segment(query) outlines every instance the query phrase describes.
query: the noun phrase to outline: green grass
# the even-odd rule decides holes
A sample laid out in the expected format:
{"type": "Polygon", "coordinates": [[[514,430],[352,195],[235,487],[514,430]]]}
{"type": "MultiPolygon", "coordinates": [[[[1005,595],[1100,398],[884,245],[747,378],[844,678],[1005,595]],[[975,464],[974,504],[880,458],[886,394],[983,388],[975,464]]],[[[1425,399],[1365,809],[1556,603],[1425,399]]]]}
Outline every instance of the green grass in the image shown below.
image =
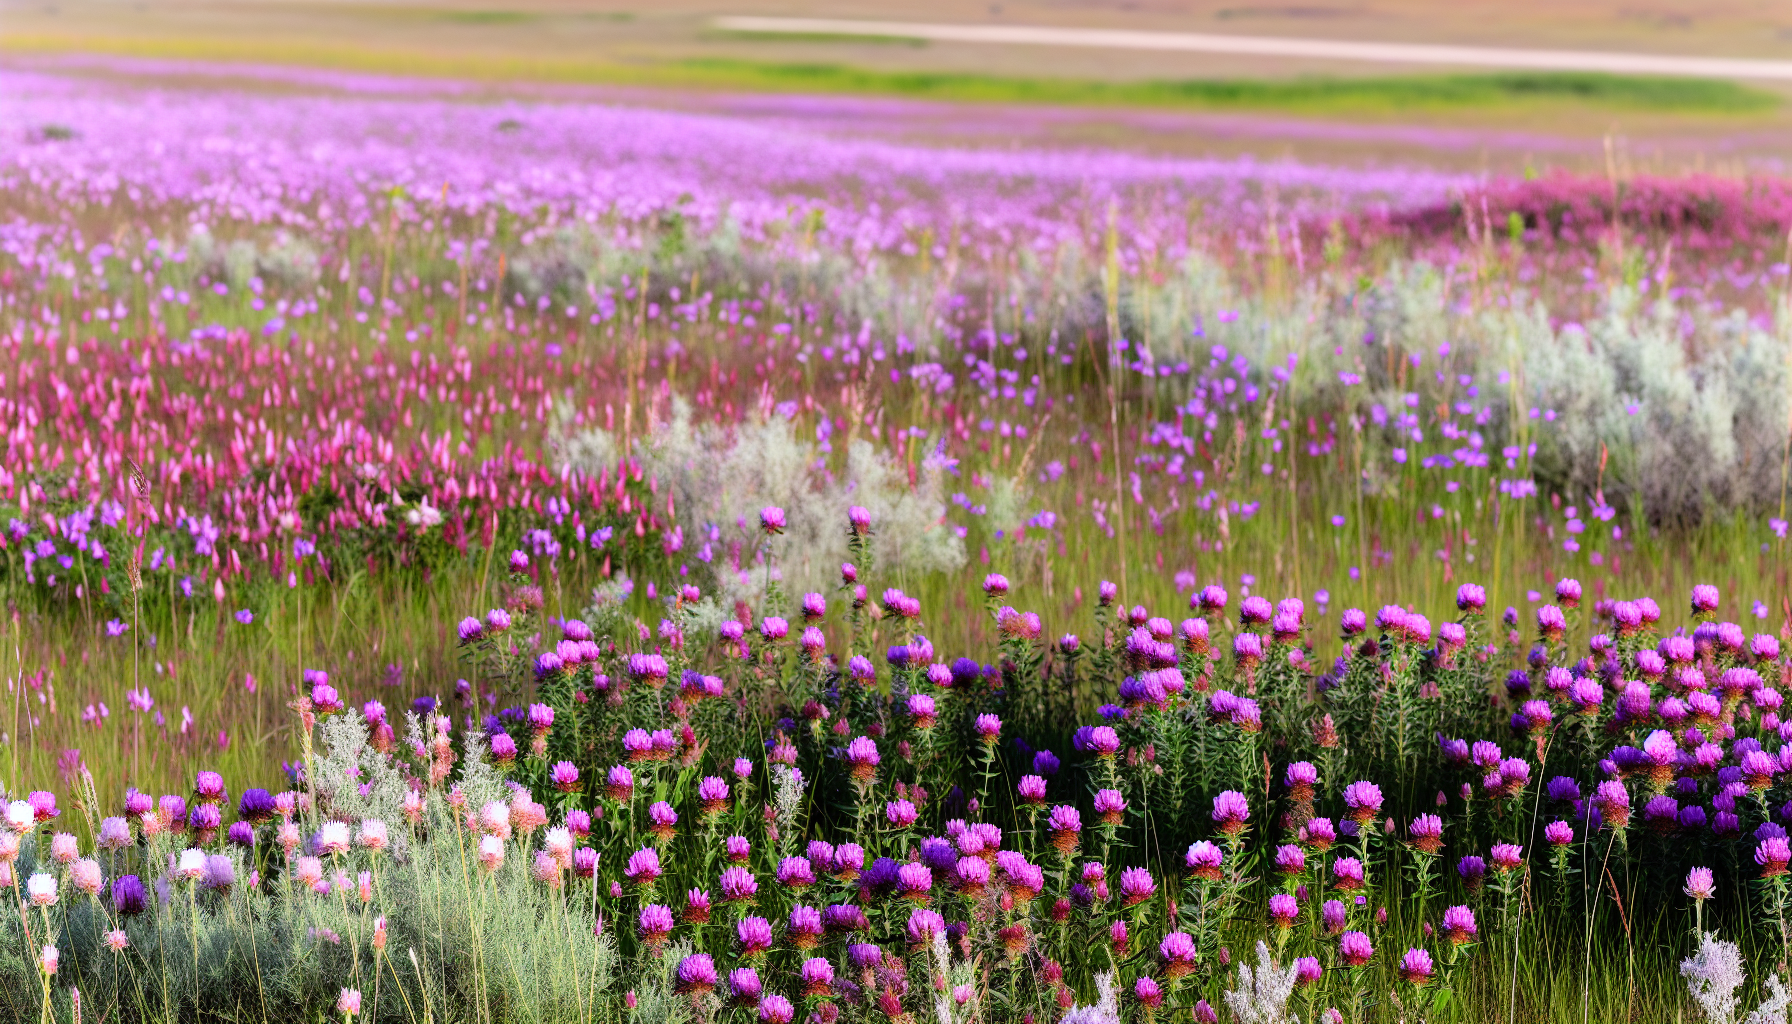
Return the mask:
{"type": "Polygon", "coordinates": [[[1562,102],[1626,109],[1742,113],[1773,109],[1781,101],[1772,93],[1726,81],[1568,72],[1520,72],[1466,75],[1411,75],[1344,78],[1315,76],[1290,79],[1197,79],[1130,82],[1014,77],[946,72],[886,71],[823,63],[773,63],[715,58],[681,62],[682,67],[744,87],[832,92],[889,94],[955,101],[1310,110],[1319,111],[1490,108],[1504,105],[1562,102]]]}

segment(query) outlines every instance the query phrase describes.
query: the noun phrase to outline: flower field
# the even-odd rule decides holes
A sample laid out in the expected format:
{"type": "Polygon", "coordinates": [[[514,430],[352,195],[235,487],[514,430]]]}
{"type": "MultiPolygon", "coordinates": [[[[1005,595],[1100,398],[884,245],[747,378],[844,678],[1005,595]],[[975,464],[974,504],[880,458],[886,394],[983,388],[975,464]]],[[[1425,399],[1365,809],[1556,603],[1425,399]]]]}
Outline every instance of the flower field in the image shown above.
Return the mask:
{"type": "Polygon", "coordinates": [[[259,92],[111,84],[0,70],[0,590],[4,596],[0,1001],[9,1019],[879,1022],[1786,1020],[1792,937],[1792,723],[1780,720],[1792,664],[1792,584],[1786,572],[1792,187],[1777,177],[1545,175],[1531,180],[1093,151],[928,147],[757,120],[584,103],[446,98],[329,76],[259,92]]]}

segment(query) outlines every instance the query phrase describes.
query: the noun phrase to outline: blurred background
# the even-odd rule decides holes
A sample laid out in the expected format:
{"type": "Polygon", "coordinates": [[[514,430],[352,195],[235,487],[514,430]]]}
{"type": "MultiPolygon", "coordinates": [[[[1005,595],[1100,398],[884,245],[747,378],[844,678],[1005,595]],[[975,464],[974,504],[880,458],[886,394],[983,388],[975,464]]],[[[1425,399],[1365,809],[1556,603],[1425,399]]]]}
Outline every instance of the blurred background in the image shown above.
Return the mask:
{"type": "Polygon", "coordinates": [[[1577,51],[1792,62],[1792,4],[1767,0],[1507,0],[1250,3],[1243,0],[1003,0],[993,3],[711,2],[315,2],[292,0],[7,0],[0,4],[0,53],[14,66],[61,66],[94,76],[225,79],[239,73],[243,88],[279,90],[296,82],[276,69],[305,67],[454,79],[461,94],[580,96],[810,121],[828,129],[987,145],[1046,144],[1121,146],[1184,154],[1253,155],[1346,163],[1419,162],[1460,170],[1517,173],[1551,167],[1619,172],[1777,170],[1792,149],[1792,64],[1780,64],[1778,79],[1759,75],[1661,76],[1296,56],[940,40],[889,32],[727,27],[729,17],[900,21],[922,26],[999,26],[1577,51]],[[889,97],[869,118],[862,106],[782,101],[792,95],[889,97]]]}

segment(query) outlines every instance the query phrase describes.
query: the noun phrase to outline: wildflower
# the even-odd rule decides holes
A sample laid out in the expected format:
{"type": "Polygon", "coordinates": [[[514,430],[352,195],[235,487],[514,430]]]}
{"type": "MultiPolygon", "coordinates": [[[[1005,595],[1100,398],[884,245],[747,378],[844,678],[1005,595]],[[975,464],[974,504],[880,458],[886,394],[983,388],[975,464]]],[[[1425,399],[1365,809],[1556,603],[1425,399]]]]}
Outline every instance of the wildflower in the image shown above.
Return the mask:
{"type": "Polygon", "coordinates": [[[112,909],[121,916],[128,917],[142,913],[146,906],[147,896],[145,887],[140,877],[134,874],[121,876],[113,882],[111,894],[112,909]]]}
{"type": "Polygon", "coordinates": [[[1222,850],[1213,843],[1203,840],[1191,844],[1185,855],[1185,864],[1194,877],[1207,881],[1217,881],[1221,878],[1222,850]]]}
{"type": "Polygon", "coordinates": [[[1328,936],[1334,936],[1342,933],[1347,922],[1347,910],[1343,903],[1334,899],[1325,902],[1321,909],[1321,924],[1324,931],[1328,936]]]}
{"type": "Polygon", "coordinates": [[[803,985],[803,995],[807,997],[831,996],[834,971],[830,962],[824,958],[816,957],[805,960],[800,969],[800,974],[803,985]]]}
{"type": "Polygon", "coordinates": [[[52,976],[56,974],[59,962],[59,952],[57,946],[47,944],[42,947],[38,962],[39,969],[47,976],[52,976]]]}
{"type": "Polygon", "coordinates": [[[763,992],[763,985],[756,970],[751,967],[741,967],[731,970],[728,976],[729,1001],[738,1006],[749,1006],[758,1002],[763,992]]]}
{"type": "Polygon", "coordinates": [[[1442,918],[1442,929],[1449,941],[1455,946],[1474,941],[1477,935],[1477,926],[1473,912],[1469,907],[1459,905],[1446,908],[1442,918]]]}
{"type": "Polygon", "coordinates": [[[1048,828],[1052,837],[1052,844],[1060,853],[1068,854],[1076,848],[1080,837],[1081,826],[1080,815],[1075,807],[1067,805],[1060,805],[1052,808],[1048,820],[1048,828]]]}
{"type": "Polygon", "coordinates": [[[1554,847],[1561,848],[1572,844],[1575,838],[1572,826],[1567,821],[1557,820],[1545,826],[1545,839],[1554,847]]]}
{"type": "Polygon", "coordinates": [[[926,865],[914,863],[908,863],[900,866],[897,872],[896,881],[898,892],[901,898],[913,902],[926,903],[933,884],[932,873],[926,865]]]}
{"type": "Polygon", "coordinates": [[[1345,891],[1352,891],[1362,888],[1364,881],[1364,871],[1360,859],[1352,857],[1340,857],[1332,862],[1333,887],[1345,891]]]}
{"type": "Polygon", "coordinates": [[[1119,825],[1123,820],[1126,802],[1118,791],[1111,789],[1102,789],[1097,792],[1093,802],[1094,809],[1104,825],[1119,825]]]}
{"type": "Polygon", "coordinates": [[[481,839],[478,851],[478,858],[482,866],[489,872],[495,872],[503,863],[505,856],[505,849],[504,840],[494,835],[487,835],[481,839]]]}
{"type": "Polygon", "coordinates": [[[1120,747],[1120,743],[1117,733],[1113,728],[1106,726],[1096,726],[1091,731],[1087,739],[1087,748],[1101,758],[1111,758],[1117,753],[1120,747]]]}
{"type": "Polygon", "coordinates": [[[845,749],[844,756],[853,779],[860,782],[867,782],[872,779],[881,760],[881,757],[874,741],[863,735],[852,740],[845,749]]]}
{"type": "Polygon", "coordinates": [[[1250,813],[1248,802],[1242,794],[1235,791],[1225,791],[1214,798],[1211,816],[1221,832],[1227,835],[1238,835],[1246,829],[1250,813]]]}
{"type": "Polygon", "coordinates": [[[1135,867],[1122,870],[1120,885],[1124,906],[1133,906],[1152,898],[1156,892],[1156,884],[1147,868],[1135,867]]]}
{"type": "Polygon", "coordinates": [[[116,952],[121,952],[130,945],[127,933],[121,929],[116,929],[104,933],[103,940],[107,947],[116,952]]]}
{"type": "Polygon", "coordinates": [[[1755,863],[1762,868],[1762,878],[1773,877],[1788,873],[1788,865],[1792,863],[1792,847],[1784,836],[1769,836],[1760,842],[1754,854],[1755,863]]]}
{"type": "Polygon", "coordinates": [[[656,904],[651,904],[642,908],[637,918],[637,930],[643,940],[650,948],[657,949],[674,928],[674,918],[669,908],[656,904]]]}
{"type": "Polygon", "coordinates": [[[1490,855],[1495,871],[1504,872],[1519,869],[1523,864],[1522,846],[1514,844],[1494,844],[1490,855]]]}
{"type": "Polygon", "coordinates": [[[762,530],[769,536],[782,534],[786,528],[787,522],[784,509],[776,506],[766,506],[759,512],[759,519],[762,530]]]}
{"type": "Polygon", "coordinates": [[[1286,929],[1292,927],[1299,914],[1299,906],[1294,897],[1286,894],[1278,893],[1270,897],[1269,904],[1269,913],[1273,924],[1278,927],[1286,929]]]}
{"type": "Polygon", "coordinates": [[[47,907],[55,905],[58,900],[59,883],[55,876],[43,873],[38,873],[31,876],[26,886],[29,902],[36,907],[47,907]]]}
{"type": "Polygon", "coordinates": [[[1715,891],[1714,873],[1711,869],[1704,867],[1694,867],[1688,873],[1683,891],[1691,898],[1702,901],[1713,898],[1715,891]]]}
{"type": "Polygon", "coordinates": [[[1002,724],[1000,718],[992,714],[979,714],[975,720],[974,729],[980,742],[987,746],[994,745],[999,739],[1002,724]]]}
{"type": "Polygon", "coordinates": [[[1416,986],[1424,986],[1432,980],[1434,968],[1430,954],[1423,949],[1411,948],[1406,953],[1397,969],[1399,976],[1404,980],[1416,986]]]}
{"type": "Polygon", "coordinates": [[[762,1024],[790,1024],[794,1016],[794,1007],[786,997],[776,994],[769,994],[762,999],[759,1006],[759,1017],[762,1024]]]}
{"type": "Polygon", "coordinates": [[[1359,967],[1368,963],[1373,956],[1374,950],[1368,936],[1359,931],[1348,931],[1341,935],[1339,941],[1339,957],[1341,962],[1350,967],[1359,967]]]}
{"type": "Polygon", "coordinates": [[[1415,848],[1425,853],[1436,853],[1443,845],[1442,840],[1443,822],[1437,815],[1425,814],[1414,818],[1409,828],[1410,842],[1415,848]]]}
{"type": "Polygon", "coordinates": [[[1360,825],[1366,824],[1378,817],[1383,803],[1383,795],[1378,785],[1367,781],[1358,781],[1350,784],[1345,788],[1344,799],[1349,811],[1349,816],[1360,825]]]}
{"type": "Polygon", "coordinates": [[[1165,976],[1173,979],[1181,977],[1198,968],[1199,961],[1197,949],[1193,939],[1186,932],[1174,931],[1165,935],[1159,946],[1159,959],[1165,976]]]}
{"type": "Polygon", "coordinates": [[[676,986],[678,991],[688,993],[707,993],[715,987],[717,980],[717,970],[713,960],[709,954],[695,953],[685,957],[678,966],[676,972],[676,986]]]}

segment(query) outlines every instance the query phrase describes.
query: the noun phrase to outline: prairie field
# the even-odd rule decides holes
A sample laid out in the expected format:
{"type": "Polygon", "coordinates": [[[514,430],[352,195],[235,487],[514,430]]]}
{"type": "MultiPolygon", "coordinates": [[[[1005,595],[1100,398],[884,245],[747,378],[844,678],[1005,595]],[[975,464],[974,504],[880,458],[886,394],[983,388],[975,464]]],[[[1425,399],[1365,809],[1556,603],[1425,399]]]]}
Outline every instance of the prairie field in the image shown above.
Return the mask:
{"type": "Polygon", "coordinates": [[[0,1013],[17,1020],[403,1020],[805,1024],[1468,1021],[1786,1021],[1791,950],[1792,590],[1786,551],[1792,471],[1792,207],[1786,82],[1451,68],[717,30],[714,16],[739,12],[1787,59],[1792,21],[1771,6],[1558,4],[1356,6],[797,4],[776,8],[191,3],[7,5],[0,40],[0,697],[0,1013]]]}

